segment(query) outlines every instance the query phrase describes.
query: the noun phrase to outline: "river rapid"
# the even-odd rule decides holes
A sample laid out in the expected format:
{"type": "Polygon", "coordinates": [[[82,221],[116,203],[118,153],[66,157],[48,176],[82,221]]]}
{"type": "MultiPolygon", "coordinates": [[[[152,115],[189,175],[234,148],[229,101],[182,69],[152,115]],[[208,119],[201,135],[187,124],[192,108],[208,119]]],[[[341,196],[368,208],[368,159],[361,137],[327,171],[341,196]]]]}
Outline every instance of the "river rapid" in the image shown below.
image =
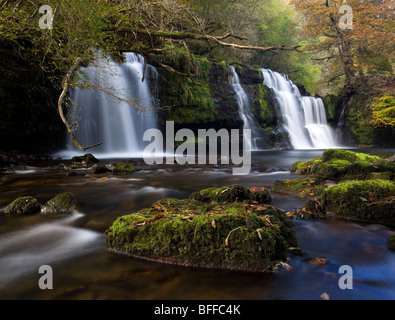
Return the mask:
{"type": "MultiPolygon", "coordinates": [[[[298,178],[288,170],[295,161],[305,161],[321,156],[323,151],[315,150],[253,152],[252,174],[245,176],[233,176],[231,166],[191,166],[169,165],[145,167],[131,175],[118,177],[109,175],[103,181],[102,176],[85,175],[72,177],[56,167],[26,167],[7,172],[12,182],[0,185],[0,205],[2,209],[19,196],[32,195],[42,203],[62,192],[72,192],[78,199],[78,213],[68,218],[57,218],[41,215],[26,217],[12,217],[0,215],[0,299],[242,299],[320,299],[324,291],[332,299],[395,299],[395,253],[387,249],[385,242],[395,231],[385,226],[337,219],[295,221],[295,228],[300,246],[305,254],[300,257],[290,256],[291,271],[284,270],[272,275],[177,267],[108,253],[105,249],[105,231],[117,217],[135,212],[160,199],[169,197],[184,199],[192,192],[209,187],[238,184],[250,187],[271,187],[276,180],[298,178]],[[39,269],[43,265],[50,265],[53,269],[53,290],[42,290],[38,287],[39,269]],[[352,266],[354,279],[352,290],[341,290],[338,284],[341,276],[338,272],[341,265],[352,266]],[[322,265],[310,264],[309,260],[315,257],[324,259],[328,262],[322,265]]],[[[303,199],[272,192],[273,204],[289,212],[303,205],[303,199]]],[[[101,162],[112,162],[108,159],[101,162]]]]}

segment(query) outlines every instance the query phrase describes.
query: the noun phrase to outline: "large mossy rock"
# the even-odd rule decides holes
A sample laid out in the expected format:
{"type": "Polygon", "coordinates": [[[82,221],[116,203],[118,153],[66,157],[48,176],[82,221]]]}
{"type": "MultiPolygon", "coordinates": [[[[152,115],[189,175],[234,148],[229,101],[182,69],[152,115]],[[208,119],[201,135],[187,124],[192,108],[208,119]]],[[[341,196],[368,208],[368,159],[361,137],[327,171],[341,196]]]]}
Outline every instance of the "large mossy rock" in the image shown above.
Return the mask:
{"type": "Polygon", "coordinates": [[[390,181],[378,180],[368,180],[364,181],[351,181],[343,182],[328,188],[323,193],[321,199],[322,208],[326,212],[339,216],[343,216],[386,225],[393,227],[395,226],[395,183],[390,181]]]}
{"type": "Polygon", "coordinates": [[[283,211],[267,204],[258,204],[255,200],[241,202],[241,194],[237,193],[237,197],[229,195],[229,199],[237,200],[240,202],[225,202],[222,197],[218,201],[205,197],[202,202],[194,199],[199,194],[209,192],[207,191],[197,193],[188,200],[165,199],[157,202],[151,207],[134,214],[118,218],[106,233],[107,239],[106,243],[108,250],[143,258],[180,265],[197,267],[226,269],[246,271],[272,272],[275,261],[287,259],[288,247],[295,247],[297,243],[295,232],[292,228],[293,224],[286,219],[283,211]]]}
{"type": "Polygon", "coordinates": [[[6,214],[10,214],[20,216],[34,215],[35,214],[40,213],[41,209],[41,206],[37,199],[34,198],[30,196],[25,196],[27,197],[21,197],[17,199],[11,203],[6,207],[5,212],[6,214]]]}
{"type": "Polygon", "coordinates": [[[68,215],[73,214],[75,209],[76,203],[76,198],[72,193],[66,192],[64,193],[59,194],[45,203],[42,209],[42,212],[46,214],[53,214],[68,215]]]}
{"type": "Polygon", "coordinates": [[[297,174],[306,175],[312,174],[320,177],[323,179],[365,179],[369,174],[374,172],[378,173],[387,172],[387,177],[392,178],[393,176],[388,173],[395,173],[395,164],[377,156],[354,152],[346,150],[328,149],[330,150],[325,151],[321,158],[317,158],[307,162],[297,162],[291,166],[291,170],[297,174]]]}

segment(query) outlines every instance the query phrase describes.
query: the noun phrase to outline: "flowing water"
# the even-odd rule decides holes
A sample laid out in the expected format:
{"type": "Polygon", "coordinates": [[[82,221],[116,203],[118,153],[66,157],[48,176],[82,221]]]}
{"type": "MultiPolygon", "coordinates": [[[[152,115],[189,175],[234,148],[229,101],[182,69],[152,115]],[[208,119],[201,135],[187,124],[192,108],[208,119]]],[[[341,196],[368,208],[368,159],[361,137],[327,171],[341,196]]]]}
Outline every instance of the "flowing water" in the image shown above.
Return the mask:
{"type": "Polygon", "coordinates": [[[281,110],[284,126],[289,134],[292,145],[296,149],[325,149],[338,147],[336,142],[334,130],[328,126],[325,109],[322,99],[301,95],[299,90],[294,83],[285,76],[271,70],[265,69],[261,69],[264,79],[264,84],[271,89],[278,104],[281,110]]]}
{"type": "MultiPolygon", "coordinates": [[[[144,58],[134,53],[124,53],[124,63],[116,63],[110,57],[96,59],[94,63],[86,68],[81,68],[80,84],[89,80],[96,88],[76,88],[71,90],[70,97],[73,103],[71,123],[78,122],[76,138],[84,146],[89,146],[99,143],[104,143],[95,149],[95,154],[100,157],[135,157],[141,155],[145,147],[141,138],[147,129],[153,129],[157,127],[156,114],[157,102],[155,98],[155,92],[151,91],[157,85],[158,77],[156,69],[148,64],[144,67],[144,58]]],[[[69,136],[67,151],[61,153],[62,157],[68,154],[75,156],[78,150],[69,136]]]]}
{"type": "MultiPolygon", "coordinates": [[[[30,195],[37,197],[42,204],[58,193],[68,191],[74,193],[78,200],[78,214],[67,218],[53,218],[43,215],[27,217],[16,217],[0,216],[0,299],[319,299],[324,291],[333,299],[395,299],[395,254],[386,248],[385,242],[395,231],[380,225],[366,224],[334,219],[296,222],[295,228],[300,246],[306,255],[302,257],[290,257],[291,270],[272,275],[177,267],[107,253],[105,249],[105,231],[117,217],[133,212],[150,205],[157,200],[165,197],[186,198],[192,192],[208,187],[239,183],[249,187],[262,186],[269,188],[279,179],[292,179],[297,176],[289,172],[290,165],[297,161],[305,161],[321,155],[322,151],[311,150],[307,151],[277,151],[253,153],[253,169],[249,176],[232,176],[231,166],[140,166],[141,170],[130,176],[120,177],[109,175],[107,180],[100,180],[101,176],[67,176],[62,169],[29,167],[6,173],[11,178],[11,182],[0,186],[0,209],[19,196],[30,195]],[[38,268],[42,265],[52,265],[54,277],[54,289],[42,291],[38,286],[38,268]],[[354,272],[354,290],[339,290],[338,283],[340,276],[337,271],[341,265],[350,265],[354,272]],[[327,265],[310,265],[307,257],[320,257],[328,260],[327,265]]],[[[292,210],[303,205],[303,200],[272,192],[273,204],[287,210],[292,210]]]]}
{"type": "Polygon", "coordinates": [[[243,140],[247,150],[255,151],[259,150],[256,141],[259,136],[259,126],[256,121],[251,110],[251,105],[248,97],[240,81],[240,79],[236,71],[234,66],[230,66],[231,75],[229,80],[232,87],[235,92],[239,108],[239,115],[242,120],[244,125],[242,129],[247,129],[251,130],[251,142],[248,138],[243,140]]]}

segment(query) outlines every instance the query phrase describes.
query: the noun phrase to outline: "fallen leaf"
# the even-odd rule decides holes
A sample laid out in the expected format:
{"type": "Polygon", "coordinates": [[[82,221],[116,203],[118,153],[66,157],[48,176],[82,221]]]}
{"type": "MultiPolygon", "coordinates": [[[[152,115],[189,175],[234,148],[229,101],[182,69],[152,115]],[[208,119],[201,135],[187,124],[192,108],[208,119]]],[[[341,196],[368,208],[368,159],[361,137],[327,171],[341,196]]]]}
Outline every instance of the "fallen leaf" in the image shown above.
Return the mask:
{"type": "Polygon", "coordinates": [[[215,220],[212,220],[211,224],[214,229],[216,229],[216,225],[215,220]]]}
{"type": "Polygon", "coordinates": [[[328,294],[324,292],[320,297],[323,299],[321,300],[330,300],[330,298],[328,294]]]}
{"type": "Polygon", "coordinates": [[[327,263],[327,260],[326,260],[322,258],[314,258],[308,262],[311,264],[316,265],[323,265],[327,263]]]}

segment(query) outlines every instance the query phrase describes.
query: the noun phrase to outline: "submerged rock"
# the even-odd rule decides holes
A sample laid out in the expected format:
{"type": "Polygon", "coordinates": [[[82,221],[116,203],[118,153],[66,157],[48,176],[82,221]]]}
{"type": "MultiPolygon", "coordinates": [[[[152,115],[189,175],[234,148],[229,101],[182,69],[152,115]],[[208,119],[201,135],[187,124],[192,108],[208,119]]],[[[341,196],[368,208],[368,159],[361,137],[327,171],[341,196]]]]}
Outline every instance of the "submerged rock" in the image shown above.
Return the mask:
{"type": "Polygon", "coordinates": [[[20,216],[33,215],[39,213],[41,210],[41,206],[37,199],[34,198],[30,196],[25,196],[27,197],[21,197],[17,199],[8,205],[5,210],[5,213],[20,216]]]}
{"type": "Polygon", "coordinates": [[[112,171],[114,175],[124,175],[133,173],[136,171],[135,168],[130,165],[131,164],[121,162],[115,165],[112,171]]]}
{"type": "Polygon", "coordinates": [[[76,204],[76,198],[72,193],[66,192],[64,193],[59,194],[47,202],[46,202],[42,209],[42,212],[46,214],[51,214],[49,213],[56,214],[69,215],[74,213],[75,208],[76,204]]]}
{"type": "Polygon", "coordinates": [[[166,199],[156,202],[152,207],[142,210],[137,213],[119,218],[106,233],[107,239],[106,243],[108,250],[152,260],[186,266],[265,272],[272,272],[278,260],[286,261],[288,248],[297,246],[296,234],[292,228],[293,224],[287,220],[282,210],[266,204],[258,204],[257,201],[232,202],[254,194],[250,189],[239,186],[228,189],[220,188],[216,191],[207,189],[193,195],[187,200],[166,199]],[[202,194],[202,201],[196,200],[202,194]]]}
{"type": "Polygon", "coordinates": [[[103,174],[111,172],[111,168],[110,170],[106,165],[102,164],[97,164],[93,166],[91,172],[93,174],[103,174]]]}

